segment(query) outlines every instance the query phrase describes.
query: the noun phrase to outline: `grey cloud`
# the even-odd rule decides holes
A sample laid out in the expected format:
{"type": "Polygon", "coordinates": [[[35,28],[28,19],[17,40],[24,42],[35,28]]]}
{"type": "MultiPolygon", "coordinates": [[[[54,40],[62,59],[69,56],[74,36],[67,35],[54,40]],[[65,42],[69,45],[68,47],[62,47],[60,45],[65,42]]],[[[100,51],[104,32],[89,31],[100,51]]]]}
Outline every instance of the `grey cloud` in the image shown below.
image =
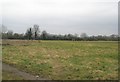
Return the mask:
{"type": "MultiPolygon", "coordinates": [[[[34,24],[39,24],[41,30],[45,30],[50,33],[63,34],[70,33],[74,34],[75,33],[81,34],[79,33],[85,32],[90,35],[96,35],[101,34],[106,35],[113,34],[113,33],[117,34],[117,28],[118,30],[117,23],[117,3],[113,2],[97,3],[93,3],[93,6],[97,8],[96,9],[89,12],[84,13],[86,14],[81,14],[81,12],[79,10],[79,3],[77,3],[77,5],[75,8],[77,8],[76,10],[78,10],[78,13],[76,12],[69,13],[66,11],[63,11],[63,14],[62,12],[58,15],[55,10],[50,12],[50,13],[52,12],[53,14],[46,13],[42,14],[37,14],[37,11],[39,13],[43,13],[44,10],[39,10],[39,8],[42,6],[43,8],[49,4],[49,6],[52,5],[56,5],[56,3],[52,0],[53,2],[48,1],[48,0],[41,2],[40,2],[41,0],[37,1],[39,0],[32,1],[34,0],[30,0],[30,4],[37,4],[38,6],[34,8],[27,12],[28,11],[22,12],[16,12],[13,14],[7,14],[4,11],[3,17],[3,24],[5,24],[8,28],[13,30],[14,32],[25,33],[26,29],[34,24]],[[36,8],[37,8],[35,13],[33,10],[32,12],[32,10],[36,8]],[[26,12],[29,14],[21,14],[24,13],[26,12]],[[68,13],[66,14],[64,14],[64,12],[68,13]],[[42,5],[40,5],[41,3],[42,5]],[[34,14],[31,14],[32,13],[34,14]]],[[[69,10],[72,8],[74,10],[74,6],[71,6],[69,5],[70,8],[67,7],[66,10],[69,9],[69,10]]],[[[7,11],[7,8],[4,10],[5,11],[7,11]]],[[[7,6],[11,6],[11,4],[7,6]]],[[[13,8],[13,10],[11,12],[15,10],[13,8]]],[[[59,4],[58,2],[57,4],[59,4]]],[[[72,4],[71,2],[70,4],[72,4]]],[[[21,3],[20,5],[22,5],[21,3]]],[[[24,3],[23,5],[25,5],[24,3]]],[[[14,6],[16,6],[15,4],[14,6]]],[[[85,7],[84,5],[83,7],[85,7]]],[[[51,8],[53,8],[52,6],[51,8]]],[[[63,8],[64,10],[64,7],[63,8]]]]}

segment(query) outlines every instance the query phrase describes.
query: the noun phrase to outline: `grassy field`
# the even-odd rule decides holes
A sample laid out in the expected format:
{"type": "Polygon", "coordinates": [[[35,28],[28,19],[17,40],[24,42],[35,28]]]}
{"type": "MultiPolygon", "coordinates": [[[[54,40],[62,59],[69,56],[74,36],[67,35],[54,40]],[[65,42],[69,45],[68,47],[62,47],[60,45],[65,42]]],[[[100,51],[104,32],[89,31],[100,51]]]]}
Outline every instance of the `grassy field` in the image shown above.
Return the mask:
{"type": "Polygon", "coordinates": [[[23,70],[34,75],[35,75],[49,79],[60,80],[65,80],[69,79],[76,80],[99,80],[97,79],[103,80],[107,80],[105,79],[111,80],[118,79],[118,44],[117,42],[107,41],[106,42],[102,41],[77,41],[40,41],[14,40],[5,40],[7,41],[3,41],[3,46],[2,50],[3,50],[2,56],[3,62],[12,65],[17,68],[21,70],[23,70]]]}

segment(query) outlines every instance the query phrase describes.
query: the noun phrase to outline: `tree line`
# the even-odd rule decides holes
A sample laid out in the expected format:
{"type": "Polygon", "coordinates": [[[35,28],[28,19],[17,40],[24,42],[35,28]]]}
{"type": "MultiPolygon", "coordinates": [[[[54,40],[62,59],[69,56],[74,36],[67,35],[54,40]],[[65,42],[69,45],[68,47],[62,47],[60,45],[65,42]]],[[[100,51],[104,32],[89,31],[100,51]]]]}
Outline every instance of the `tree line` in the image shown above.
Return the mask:
{"type": "Polygon", "coordinates": [[[47,31],[43,30],[45,31],[40,32],[39,25],[36,24],[31,27],[27,29],[25,34],[14,33],[12,30],[8,30],[6,26],[2,25],[2,39],[14,39],[29,40],[63,40],[78,41],[118,41],[120,37],[117,35],[113,34],[109,36],[97,35],[99,36],[89,36],[85,33],[81,33],[80,36],[77,34],[67,34],[63,35],[59,34],[60,35],[47,33],[47,31]]]}

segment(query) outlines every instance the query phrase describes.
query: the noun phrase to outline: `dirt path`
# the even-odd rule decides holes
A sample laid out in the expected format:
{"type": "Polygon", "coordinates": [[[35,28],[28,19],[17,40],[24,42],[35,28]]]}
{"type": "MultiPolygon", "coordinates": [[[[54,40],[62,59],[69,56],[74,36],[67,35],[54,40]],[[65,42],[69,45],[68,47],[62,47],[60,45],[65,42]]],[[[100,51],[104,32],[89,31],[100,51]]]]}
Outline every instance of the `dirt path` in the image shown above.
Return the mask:
{"type": "Polygon", "coordinates": [[[43,78],[39,78],[41,77],[34,76],[28,73],[21,71],[17,69],[16,68],[4,63],[2,63],[2,70],[13,73],[14,74],[17,76],[19,76],[25,79],[26,80],[46,80],[43,78]]]}

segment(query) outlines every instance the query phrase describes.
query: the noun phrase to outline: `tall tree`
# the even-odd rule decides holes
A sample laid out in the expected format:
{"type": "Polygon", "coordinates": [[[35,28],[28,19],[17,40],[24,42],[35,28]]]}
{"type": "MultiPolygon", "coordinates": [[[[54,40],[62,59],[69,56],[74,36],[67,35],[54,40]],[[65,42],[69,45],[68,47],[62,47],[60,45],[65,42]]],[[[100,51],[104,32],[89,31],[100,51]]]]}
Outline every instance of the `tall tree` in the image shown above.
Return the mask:
{"type": "Polygon", "coordinates": [[[85,38],[89,36],[85,33],[81,33],[80,37],[83,38],[85,38]]]}
{"type": "Polygon", "coordinates": [[[41,38],[43,39],[47,39],[47,37],[48,33],[44,30],[43,32],[42,30],[41,38]]]}
{"type": "Polygon", "coordinates": [[[37,39],[38,36],[40,31],[39,29],[39,25],[35,24],[33,27],[35,39],[37,39]]]}
{"type": "Polygon", "coordinates": [[[28,28],[26,32],[26,36],[27,36],[29,40],[32,39],[32,28],[28,28]]]}
{"type": "Polygon", "coordinates": [[[8,40],[9,39],[13,39],[13,31],[12,30],[8,30],[7,35],[8,40]]]}

